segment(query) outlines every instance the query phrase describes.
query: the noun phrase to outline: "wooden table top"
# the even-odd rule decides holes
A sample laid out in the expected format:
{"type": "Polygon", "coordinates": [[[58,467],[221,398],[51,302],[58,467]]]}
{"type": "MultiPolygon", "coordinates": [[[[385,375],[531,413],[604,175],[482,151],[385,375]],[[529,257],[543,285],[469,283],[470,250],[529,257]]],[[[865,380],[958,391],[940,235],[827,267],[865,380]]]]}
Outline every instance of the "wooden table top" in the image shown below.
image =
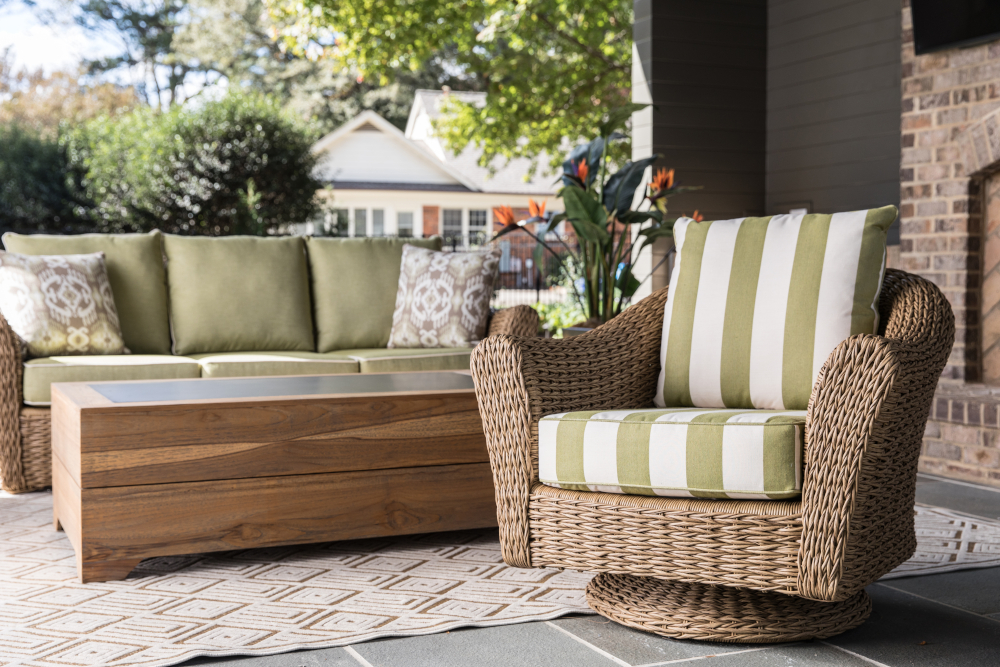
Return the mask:
{"type": "Polygon", "coordinates": [[[226,378],[89,382],[64,384],[62,393],[78,404],[93,406],[114,404],[203,402],[301,397],[382,395],[405,394],[471,393],[474,389],[473,379],[467,371],[435,371],[398,373],[226,378]],[[73,385],[87,388],[82,395],[72,389],[73,385]],[[86,400],[96,392],[104,400],[86,400]]]}

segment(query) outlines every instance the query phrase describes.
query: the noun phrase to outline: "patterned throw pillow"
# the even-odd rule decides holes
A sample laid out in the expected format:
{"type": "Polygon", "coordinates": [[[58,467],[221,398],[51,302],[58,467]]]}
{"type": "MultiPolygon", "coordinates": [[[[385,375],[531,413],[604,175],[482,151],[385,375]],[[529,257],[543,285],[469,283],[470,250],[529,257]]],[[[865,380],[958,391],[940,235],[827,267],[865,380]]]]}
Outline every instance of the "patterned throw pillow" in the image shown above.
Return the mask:
{"type": "Polygon", "coordinates": [[[853,335],[878,331],[878,298],[885,266],[886,232],[898,213],[893,205],[881,208],[829,215],[789,215],[704,222],[681,218],[673,227],[677,253],[665,310],[661,354],[661,372],[655,402],[657,406],[678,406],[805,410],[819,370],[836,346],[853,335]]]}
{"type": "Polygon", "coordinates": [[[485,336],[491,296],[500,258],[500,249],[496,247],[484,252],[444,253],[407,245],[403,249],[401,268],[389,348],[416,348],[469,347],[485,336]]]}
{"type": "Polygon", "coordinates": [[[24,343],[30,356],[121,354],[126,351],[112,292],[106,270],[104,253],[50,256],[28,255],[0,252],[0,310],[14,332],[24,343]]]}

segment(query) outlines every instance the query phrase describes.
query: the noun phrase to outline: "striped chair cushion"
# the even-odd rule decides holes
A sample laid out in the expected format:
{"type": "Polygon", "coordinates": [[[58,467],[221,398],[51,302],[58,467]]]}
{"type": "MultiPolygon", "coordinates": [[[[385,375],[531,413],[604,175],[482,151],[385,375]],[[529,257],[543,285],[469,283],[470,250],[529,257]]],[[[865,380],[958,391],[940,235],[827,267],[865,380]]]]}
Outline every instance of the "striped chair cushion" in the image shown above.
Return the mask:
{"type": "Polygon", "coordinates": [[[749,499],[788,499],[800,494],[805,411],[729,410],[674,408],[660,409],[571,412],[546,416],[539,421],[539,480],[546,485],[568,489],[657,496],[749,499]]]}
{"type": "Polygon", "coordinates": [[[805,410],[817,373],[837,344],[853,335],[878,331],[877,301],[885,266],[885,234],[897,215],[894,206],[877,209],[829,215],[789,215],[704,222],[682,219],[673,226],[677,251],[664,318],[660,377],[655,405],[805,410]]]}

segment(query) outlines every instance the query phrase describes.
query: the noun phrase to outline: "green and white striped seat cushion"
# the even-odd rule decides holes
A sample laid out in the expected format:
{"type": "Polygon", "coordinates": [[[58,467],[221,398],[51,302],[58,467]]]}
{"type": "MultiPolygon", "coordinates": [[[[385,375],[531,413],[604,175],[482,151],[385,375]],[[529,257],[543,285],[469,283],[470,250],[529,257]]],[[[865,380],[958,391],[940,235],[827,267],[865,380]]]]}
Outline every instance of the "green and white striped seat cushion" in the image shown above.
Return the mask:
{"type": "Polygon", "coordinates": [[[785,215],[704,222],[681,218],[672,229],[677,250],[665,312],[661,350],[661,370],[655,405],[805,410],[818,371],[836,346],[854,334],[878,332],[878,301],[885,265],[886,232],[897,215],[895,206],[877,209],[834,214],[785,215]]]}
{"type": "Polygon", "coordinates": [[[539,421],[539,480],[546,485],[567,489],[656,496],[749,499],[788,499],[800,494],[805,411],[739,410],[671,408],[657,409],[570,412],[546,416],[539,421]]]}

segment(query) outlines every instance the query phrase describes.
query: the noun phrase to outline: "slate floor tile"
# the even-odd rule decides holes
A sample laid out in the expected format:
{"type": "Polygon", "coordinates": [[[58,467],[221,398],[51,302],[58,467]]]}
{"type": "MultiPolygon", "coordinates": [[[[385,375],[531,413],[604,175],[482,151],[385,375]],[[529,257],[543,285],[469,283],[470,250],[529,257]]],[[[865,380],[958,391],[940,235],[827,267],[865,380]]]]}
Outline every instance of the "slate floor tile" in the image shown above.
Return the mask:
{"type": "Polygon", "coordinates": [[[925,667],[996,667],[1000,662],[1000,622],[968,612],[938,604],[883,585],[876,584],[867,588],[874,601],[874,610],[872,615],[861,627],[825,641],[892,667],[914,666],[925,667]]]}
{"type": "Polygon", "coordinates": [[[851,655],[834,647],[814,642],[803,643],[719,656],[695,663],[699,667],[873,667],[871,662],[851,655]]]}
{"type": "Polygon", "coordinates": [[[639,665],[712,655],[742,650],[747,647],[731,644],[673,640],[625,627],[600,616],[583,616],[552,621],[552,623],[631,665],[639,665]]]}
{"type": "Polygon", "coordinates": [[[332,648],[306,651],[300,651],[270,656],[212,658],[199,658],[183,663],[183,667],[193,667],[210,664],[219,667],[360,667],[359,663],[342,648],[332,648]]]}
{"type": "Polygon", "coordinates": [[[899,590],[905,591],[980,614],[989,614],[1000,613],[1000,567],[996,567],[885,581],[882,585],[899,590]]]}
{"type": "Polygon", "coordinates": [[[397,639],[389,639],[354,645],[353,649],[374,667],[618,667],[618,663],[603,656],[555,628],[544,623],[533,623],[454,631],[449,633],[397,639]]]}

